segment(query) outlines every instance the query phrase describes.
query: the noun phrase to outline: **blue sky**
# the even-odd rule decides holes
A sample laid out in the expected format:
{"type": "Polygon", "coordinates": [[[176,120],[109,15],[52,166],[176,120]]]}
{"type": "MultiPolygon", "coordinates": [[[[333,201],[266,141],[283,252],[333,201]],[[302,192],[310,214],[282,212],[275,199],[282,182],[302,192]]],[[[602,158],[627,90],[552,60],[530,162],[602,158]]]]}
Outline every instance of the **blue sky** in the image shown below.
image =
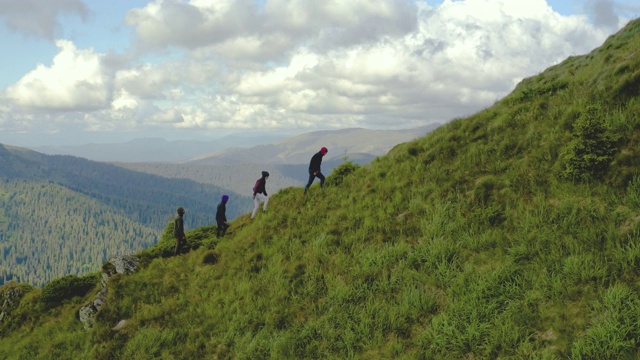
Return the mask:
{"type": "Polygon", "coordinates": [[[255,131],[292,134],[317,130],[356,127],[383,129],[409,128],[449,120],[474,113],[509,93],[517,82],[569,57],[588,53],[640,13],[640,0],[450,0],[442,1],[384,0],[349,0],[329,2],[306,0],[110,0],[1,0],[0,5],[0,34],[6,55],[0,61],[0,143],[22,146],[122,141],[145,137],[163,137],[169,139],[214,138],[228,134],[255,131]]]}

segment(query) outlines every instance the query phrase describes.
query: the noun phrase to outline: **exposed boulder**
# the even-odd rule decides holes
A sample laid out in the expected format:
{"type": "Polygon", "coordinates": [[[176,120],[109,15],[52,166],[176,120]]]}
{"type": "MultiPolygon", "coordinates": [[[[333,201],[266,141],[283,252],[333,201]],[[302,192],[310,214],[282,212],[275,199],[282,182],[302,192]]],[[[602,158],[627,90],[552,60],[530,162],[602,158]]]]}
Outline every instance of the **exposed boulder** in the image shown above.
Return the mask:
{"type": "Polygon", "coordinates": [[[125,255],[112,258],[107,263],[113,265],[115,272],[113,270],[109,269],[107,273],[109,277],[117,273],[120,274],[132,273],[138,270],[139,263],[139,259],[137,257],[129,255],[125,255]]]}
{"type": "Polygon", "coordinates": [[[20,285],[12,281],[4,286],[0,287],[0,325],[4,319],[8,317],[11,311],[17,307],[21,299],[31,288],[30,286],[20,285]]]}
{"type": "Polygon", "coordinates": [[[108,291],[108,282],[109,278],[116,274],[126,274],[138,271],[139,261],[137,257],[129,255],[122,255],[110,259],[104,264],[102,272],[101,283],[102,288],[96,295],[92,301],[86,304],[79,310],[78,315],[79,319],[86,330],[92,328],[95,322],[95,315],[106,302],[108,291]]]}

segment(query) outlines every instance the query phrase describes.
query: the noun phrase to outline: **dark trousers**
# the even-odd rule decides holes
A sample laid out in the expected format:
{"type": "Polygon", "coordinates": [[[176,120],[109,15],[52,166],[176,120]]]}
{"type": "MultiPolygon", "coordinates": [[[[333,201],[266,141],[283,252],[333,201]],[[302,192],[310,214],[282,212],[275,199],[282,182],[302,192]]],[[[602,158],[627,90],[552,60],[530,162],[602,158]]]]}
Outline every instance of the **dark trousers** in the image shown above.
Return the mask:
{"type": "Polygon", "coordinates": [[[312,171],[309,171],[309,178],[308,182],[305,187],[305,194],[315,179],[316,177],[320,179],[320,187],[322,188],[324,184],[325,178],[325,176],[319,171],[314,174],[312,171]]]}
{"type": "Polygon", "coordinates": [[[216,231],[217,237],[219,237],[224,236],[229,226],[225,221],[217,220],[217,233],[216,231]]]}
{"type": "Polygon", "coordinates": [[[176,244],[175,253],[176,255],[179,254],[182,249],[186,243],[186,240],[184,239],[180,239],[176,238],[176,244]]]}

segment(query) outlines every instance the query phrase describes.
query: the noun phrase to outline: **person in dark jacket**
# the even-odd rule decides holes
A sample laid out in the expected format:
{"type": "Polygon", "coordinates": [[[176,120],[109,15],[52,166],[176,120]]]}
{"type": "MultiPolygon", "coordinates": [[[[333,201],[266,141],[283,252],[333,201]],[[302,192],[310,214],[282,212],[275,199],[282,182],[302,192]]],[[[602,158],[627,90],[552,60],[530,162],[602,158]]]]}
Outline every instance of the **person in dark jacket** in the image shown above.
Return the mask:
{"type": "Polygon", "coordinates": [[[319,152],[313,155],[310,161],[308,172],[309,172],[309,177],[308,182],[305,187],[304,193],[306,194],[309,188],[312,184],[316,177],[320,179],[320,186],[322,189],[324,185],[325,177],[321,171],[321,166],[322,160],[324,156],[328,151],[327,147],[322,147],[319,152]]]}
{"type": "Polygon", "coordinates": [[[262,177],[256,181],[253,189],[253,193],[254,207],[251,217],[252,220],[257,212],[261,202],[264,202],[263,207],[263,212],[266,212],[269,199],[269,197],[266,191],[266,180],[269,176],[269,173],[266,171],[262,171],[262,177]]]}
{"type": "Polygon", "coordinates": [[[183,247],[186,243],[186,236],[184,232],[184,227],[183,216],[185,213],[184,207],[177,207],[177,215],[174,220],[174,238],[176,239],[176,243],[175,254],[178,255],[183,247]]]}
{"type": "Polygon", "coordinates": [[[217,207],[216,215],[217,229],[216,233],[218,238],[224,236],[229,226],[227,223],[226,212],[226,203],[228,202],[229,196],[227,195],[223,195],[220,202],[217,207]]]}

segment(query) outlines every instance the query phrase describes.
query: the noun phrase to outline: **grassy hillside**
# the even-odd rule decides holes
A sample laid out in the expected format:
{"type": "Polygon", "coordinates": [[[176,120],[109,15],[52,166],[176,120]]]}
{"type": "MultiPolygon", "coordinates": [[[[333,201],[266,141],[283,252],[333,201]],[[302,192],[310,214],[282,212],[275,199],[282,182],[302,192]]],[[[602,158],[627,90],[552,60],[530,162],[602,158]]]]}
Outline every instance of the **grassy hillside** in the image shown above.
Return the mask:
{"type": "Polygon", "coordinates": [[[139,255],[144,261],[139,272],[110,279],[108,303],[99,311],[95,328],[85,331],[76,319],[77,308],[91,296],[71,298],[52,308],[42,305],[43,291],[26,289],[18,307],[5,315],[0,343],[0,357],[10,359],[33,358],[157,359],[296,359],[300,358],[411,359],[633,359],[640,356],[640,159],[640,20],[635,20],[589,55],[573,58],[519,84],[513,93],[483,112],[447,124],[426,137],[396,147],[388,154],[357,170],[345,163],[332,178],[332,185],[322,191],[315,185],[305,197],[301,188],[286,188],[273,196],[269,211],[250,221],[246,214],[234,220],[229,237],[216,241],[213,227],[203,227],[188,233],[196,249],[180,257],[162,257],[172,245],[169,226],[159,244],[139,255]],[[128,320],[122,328],[113,328],[120,320],[128,320]]]}
{"type": "Polygon", "coordinates": [[[69,156],[49,156],[25,149],[0,145],[0,284],[12,280],[40,286],[55,278],[69,274],[82,274],[88,271],[96,271],[109,256],[131,253],[155,244],[167,222],[174,214],[177,206],[184,206],[188,211],[184,225],[190,229],[215,223],[216,207],[222,194],[229,193],[232,199],[228,208],[228,219],[249,210],[253,206],[248,194],[238,195],[213,184],[204,184],[183,178],[170,179],[125,169],[112,165],[69,156]]]}

